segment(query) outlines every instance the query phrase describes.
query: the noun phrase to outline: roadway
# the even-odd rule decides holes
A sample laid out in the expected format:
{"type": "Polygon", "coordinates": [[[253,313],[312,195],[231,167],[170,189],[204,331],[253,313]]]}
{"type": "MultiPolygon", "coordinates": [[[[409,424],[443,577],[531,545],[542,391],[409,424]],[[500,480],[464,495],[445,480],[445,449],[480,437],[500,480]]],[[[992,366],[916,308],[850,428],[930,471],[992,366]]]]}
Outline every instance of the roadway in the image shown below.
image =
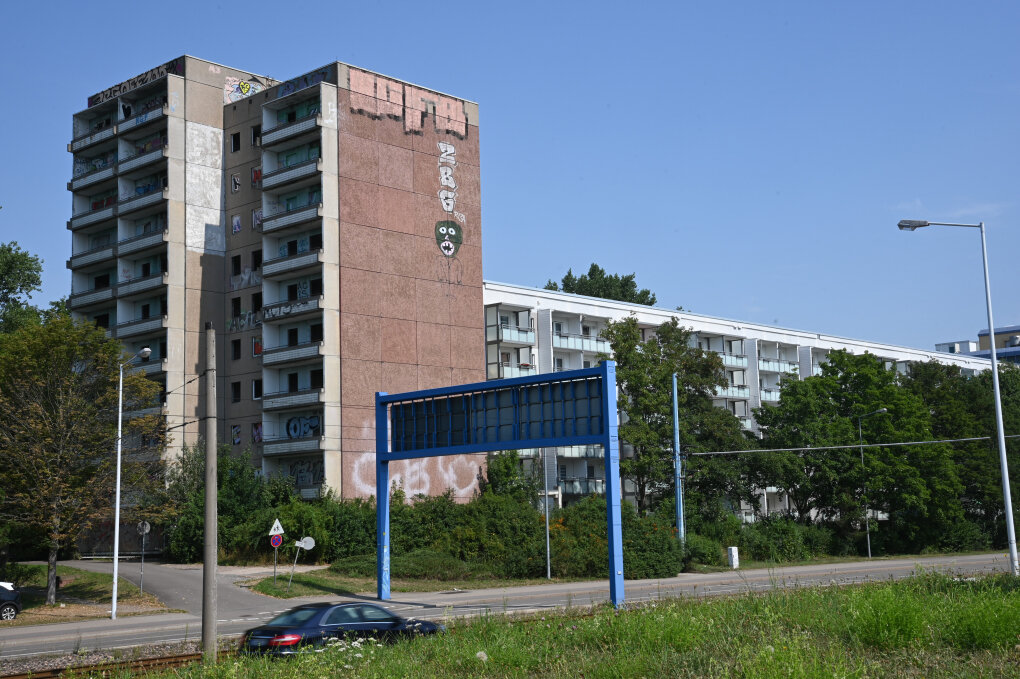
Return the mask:
{"type": "MultiPolygon", "coordinates": [[[[94,650],[104,650],[201,639],[202,567],[146,563],[144,575],[144,589],[160,598],[169,608],[183,611],[156,615],[119,615],[117,620],[104,619],[39,626],[0,627],[0,658],[14,658],[94,650]]],[[[625,596],[628,603],[679,597],[700,597],[785,588],[848,584],[904,578],[923,567],[961,575],[1008,572],[1008,558],[1003,552],[990,554],[942,557],[920,557],[705,573],[682,574],[676,577],[625,582],[625,596]]],[[[538,612],[603,603],[609,600],[608,581],[585,581],[531,586],[421,593],[394,592],[387,606],[404,617],[443,619],[491,613],[538,612]]],[[[282,600],[261,596],[235,583],[254,577],[272,574],[272,569],[219,567],[217,577],[217,633],[222,637],[234,637],[287,609],[308,601],[376,599],[372,596],[313,596],[282,600]]],[[[112,572],[112,564],[81,561],[60,563],[93,571],[112,572]]],[[[120,576],[139,585],[139,563],[121,563],[120,576]]],[[[289,576],[289,568],[281,567],[280,578],[289,576]]]]}

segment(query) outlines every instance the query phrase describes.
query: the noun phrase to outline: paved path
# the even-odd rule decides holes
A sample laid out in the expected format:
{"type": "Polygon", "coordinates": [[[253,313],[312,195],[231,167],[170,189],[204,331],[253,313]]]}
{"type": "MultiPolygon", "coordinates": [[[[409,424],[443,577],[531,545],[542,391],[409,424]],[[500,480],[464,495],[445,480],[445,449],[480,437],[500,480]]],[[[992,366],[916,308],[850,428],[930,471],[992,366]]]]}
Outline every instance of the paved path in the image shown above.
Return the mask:
{"type": "MultiPolygon", "coordinates": [[[[0,628],[0,670],[3,658],[69,652],[78,649],[116,649],[151,643],[201,639],[202,567],[145,564],[145,588],[163,599],[168,605],[188,612],[145,616],[130,616],[76,623],[0,628]]],[[[1008,560],[1004,553],[948,557],[920,557],[682,575],[672,578],[625,582],[626,602],[635,602],[682,596],[694,597],[791,587],[854,583],[907,577],[920,567],[962,574],[1008,572],[1008,560]]],[[[516,587],[423,593],[395,593],[387,606],[403,616],[435,619],[476,615],[483,612],[530,612],[607,602],[609,594],[607,580],[516,587]]],[[[278,600],[256,594],[235,585],[235,581],[272,573],[272,569],[218,568],[218,631],[221,636],[236,635],[279,612],[308,601],[370,599],[375,597],[331,595],[278,600]]],[[[120,574],[137,584],[139,563],[122,564],[120,574]]],[[[110,563],[61,562],[91,570],[113,570],[110,563]]]]}

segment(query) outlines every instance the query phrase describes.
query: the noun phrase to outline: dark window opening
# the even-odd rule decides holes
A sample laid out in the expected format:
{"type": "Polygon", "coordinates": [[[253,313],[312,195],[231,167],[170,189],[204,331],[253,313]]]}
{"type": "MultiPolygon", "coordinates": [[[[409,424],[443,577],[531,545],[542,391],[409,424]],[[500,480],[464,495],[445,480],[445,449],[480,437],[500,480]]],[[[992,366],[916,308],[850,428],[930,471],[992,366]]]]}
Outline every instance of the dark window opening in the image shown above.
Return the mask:
{"type": "Polygon", "coordinates": [[[168,315],[168,304],[167,297],[163,296],[160,300],[160,316],[164,316],[168,315]]]}
{"type": "Polygon", "coordinates": [[[110,317],[108,313],[100,314],[95,316],[94,320],[96,327],[104,329],[108,329],[110,324],[110,317]]]}
{"type": "Polygon", "coordinates": [[[241,314],[241,301],[240,297],[235,297],[231,299],[231,313],[232,317],[239,317],[241,314]]]}
{"type": "Polygon", "coordinates": [[[236,339],[231,341],[231,352],[232,360],[239,360],[241,357],[241,343],[240,339],[236,339]]]}
{"type": "Polygon", "coordinates": [[[151,262],[144,262],[141,266],[141,277],[147,277],[151,275],[151,262]]]}
{"type": "Polygon", "coordinates": [[[287,301],[293,301],[298,299],[298,284],[291,284],[287,286],[287,301]]]}
{"type": "Polygon", "coordinates": [[[288,379],[288,392],[294,392],[298,391],[298,373],[291,373],[287,375],[288,379]]]}
{"type": "Polygon", "coordinates": [[[262,249],[257,249],[252,252],[252,270],[256,271],[260,269],[262,264],[262,249]]]}
{"type": "Polygon", "coordinates": [[[286,247],[287,256],[292,256],[297,254],[298,250],[298,245],[297,240],[292,240],[287,242],[286,247]]]}
{"type": "Polygon", "coordinates": [[[317,297],[322,295],[323,291],[322,279],[317,279],[310,280],[310,295],[313,297],[317,297]]]}
{"type": "Polygon", "coordinates": [[[146,319],[150,318],[150,304],[142,304],[140,311],[140,319],[146,319]]]}
{"type": "Polygon", "coordinates": [[[312,234],[309,238],[309,246],[312,251],[322,250],[323,245],[322,234],[318,233],[316,234],[312,234]]]}
{"type": "Polygon", "coordinates": [[[231,382],[231,401],[234,403],[240,402],[241,398],[241,382],[231,382]]]}
{"type": "Polygon", "coordinates": [[[261,141],[261,125],[254,125],[251,129],[251,143],[254,147],[260,145],[261,141]]]}
{"type": "Polygon", "coordinates": [[[310,373],[310,385],[312,389],[319,389],[323,388],[324,382],[324,374],[322,369],[313,369],[310,373]]]}
{"type": "Polygon", "coordinates": [[[110,274],[106,273],[107,274],[101,274],[96,276],[94,280],[94,288],[99,289],[108,288],[110,285],[110,274]]]}
{"type": "Polygon", "coordinates": [[[233,276],[237,276],[241,274],[241,255],[236,255],[231,258],[231,268],[233,276]]]}
{"type": "Polygon", "coordinates": [[[231,152],[235,152],[239,151],[240,147],[240,132],[236,132],[231,134],[231,152]]]}
{"type": "Polygon", "coordinates": [[[159,351],[160,351],[159,355],[161,358],[167,356],[167,343],[165,340],[161,340],[159,346],[159,351]]]}
{"type": "Polygon", "coordinates": [[[262,398],[263,390],[262,379],[253,379],[252,384],[252,398],[257,400],[262,398]]]}
{"type": "Polygon", "coordinates": [[[312,342],[321,342],[323,339],[323,325],[320,323],[310,325],[310,338],[312,342]]]}
{"type": "Polygon", "coordinates": [[[251,301],[252,299],[252,309],[253,313],[259,312],[262,308],[262,292],[257,292],[252,294],[251,301]]]}
{"type": "Polygon", "coordinates": [[[287,330],[287,346],[295,346],[299,343],[298,336],[298,331],[295,327],[287,330]]]}

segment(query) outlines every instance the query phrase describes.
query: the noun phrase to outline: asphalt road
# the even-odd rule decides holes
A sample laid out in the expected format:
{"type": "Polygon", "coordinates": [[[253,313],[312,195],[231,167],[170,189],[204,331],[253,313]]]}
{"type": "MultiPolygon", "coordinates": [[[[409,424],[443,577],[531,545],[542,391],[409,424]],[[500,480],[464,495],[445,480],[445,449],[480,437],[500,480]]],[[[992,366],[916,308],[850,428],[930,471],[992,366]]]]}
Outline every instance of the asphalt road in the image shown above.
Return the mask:
{"type": "MultiPolygon", "coordinates": [[[[202,567],[145,563],[144,589],[158,596],[169,607],[186,612],[139,616],[119,615],[117,620],[106,619],[40,626],[0,627],[0,667],[4,658],[73,652],[77,650],[112,649],[201,638],[202,567]]],[[[1002,553],[980,555],[891,559],[701,574],[685,574],[672,578],[625,582],[626,603],[674,597],[699,597],[783,588],[856,583],[907,577],[920,567],[966,575],[1008,571],[1008,558],[1002,553]]],[[[609,600],[608,581],[590,581],[521,587],[423,593],[396,593],[386,606],[406,617],[438,619],[476,615],[485,612],[534,612],[600,603],[609,600]]],[[[323,596],[278,600],[256,594],[234,583],[259,575],[272,574],[272,569],[243,569],[219,567],[217,581],[217,630],[220,636],[235,636],[280,612],[307,601],[370,599],[374,597],[323,596]]],[[[139,584],[139,563],[121,563],[120,576],[139,584]]],[[[61,562],[89,570],[112,572],[111,563],[61,562]]],[[[280,576],[286,578],[290,568],[281,567],[280,576]]]]}

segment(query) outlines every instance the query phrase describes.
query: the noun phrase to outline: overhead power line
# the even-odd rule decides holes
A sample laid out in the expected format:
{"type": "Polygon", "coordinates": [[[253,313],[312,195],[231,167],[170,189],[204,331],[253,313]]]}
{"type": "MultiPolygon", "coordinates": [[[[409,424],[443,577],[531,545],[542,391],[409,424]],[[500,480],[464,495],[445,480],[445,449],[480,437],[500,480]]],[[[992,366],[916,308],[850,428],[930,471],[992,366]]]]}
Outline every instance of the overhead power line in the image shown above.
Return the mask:
{"type": "MultiPolygon", "coordinates": [[[[892,447],[922,445],[940,443],[971,442],[992,440],[989,436],[978,437],[905,442],[877,443],[860,445],[856,443],[854,444],[793,448],[735,450],[725,451],[697,452],[689,453],[690,456],[728,455],[733,454],[771,452],[821,452],[829,450],[846,449],[853,449],[857,450],[861,448],[892,447]]],[[[1018,438],[1020,435],[1006,435],[1005,438],[1018,438]]]]}

